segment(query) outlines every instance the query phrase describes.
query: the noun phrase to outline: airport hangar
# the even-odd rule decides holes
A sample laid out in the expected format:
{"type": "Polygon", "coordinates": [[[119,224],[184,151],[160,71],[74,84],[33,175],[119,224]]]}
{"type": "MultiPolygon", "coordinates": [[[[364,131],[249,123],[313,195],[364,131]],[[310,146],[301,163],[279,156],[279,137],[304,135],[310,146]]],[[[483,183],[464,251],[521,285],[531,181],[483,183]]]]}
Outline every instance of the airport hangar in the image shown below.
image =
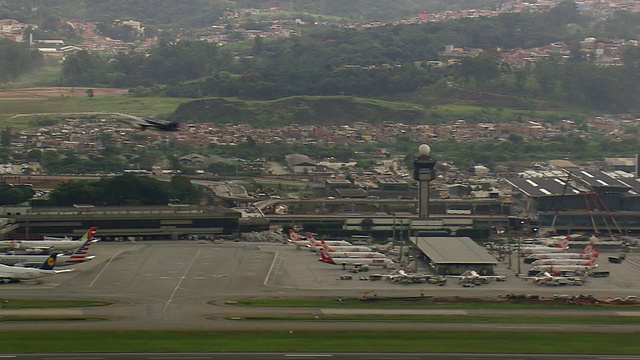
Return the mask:
{"type": "MultiPolygon", "coordinates": [[[[635,174],[619,170],[610,171],[574,169],[547,171],[525,171],[517,178],[510,178],[505,181],[519,191],[514,194],[515,208],[523,209],[522,225],[533,219],[532,227],[545,228],[565,233],[576,231],[584,231],[588,232],[599,231],[630,233],[640,233],[640,178],[635,174]]],[[[513,223],[512,227],[518,230],[519,224],[513,223]]]]}
{"type": "Polygon", "coordinates": [[[418,237],[410,239],[424,255],[435,273],[439,275],[460,275],[466,271],[471,270],[475,271],[481,275],[495,275],[495,268],[498,263],[496,259],[488,253],[486,249],[478,245],[469,237],[418,237]]]}

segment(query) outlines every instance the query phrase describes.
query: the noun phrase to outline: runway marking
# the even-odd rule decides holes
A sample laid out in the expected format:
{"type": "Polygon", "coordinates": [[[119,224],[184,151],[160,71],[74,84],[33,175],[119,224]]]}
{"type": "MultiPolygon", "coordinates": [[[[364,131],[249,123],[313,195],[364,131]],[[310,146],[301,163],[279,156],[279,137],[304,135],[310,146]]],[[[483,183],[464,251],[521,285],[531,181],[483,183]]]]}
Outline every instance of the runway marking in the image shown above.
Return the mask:
{"type": "Polygon", "coordinates": [[[90,288],[94,284],[103,273],[109,265],[114,259],[117,256],[123,252],[124,252],[131,249],[124,249],[122,250],[111,257],[105,266],[99,273],[89,286],[90,288]]]}
{"type": "Polygon", "coordinates": [[[280,254],[280,252],[276,252],[275,256],[270,267],[266,277],[263,283],[264,285],[268,285],[269,280],[274,269],[279,260],[280,254]]]}
{"type": "Polygon", "coordinates": [[[173,301],[174,297],[182,282],[186,277],[187,273],[188,273],[195,262],[198,256],[201,251],[201,249],[199,249],[195,256],[193,258],[191,262],[181,277],[178,283],[175,287],[169,299],[166,303],[164,308],[163,311],[165,318],[166,320],[167,318],[167,309],[171,302],[173,301]]]}

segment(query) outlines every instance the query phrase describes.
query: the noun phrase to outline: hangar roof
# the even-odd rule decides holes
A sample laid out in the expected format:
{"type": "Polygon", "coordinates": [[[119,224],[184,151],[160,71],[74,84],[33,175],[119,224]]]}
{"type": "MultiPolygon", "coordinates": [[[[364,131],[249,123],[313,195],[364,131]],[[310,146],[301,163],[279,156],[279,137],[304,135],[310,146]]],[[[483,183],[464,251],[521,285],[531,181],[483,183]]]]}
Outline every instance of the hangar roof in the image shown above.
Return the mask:
{"type": "Polygon", "coordinates": [[[586,170],[573,169],[569,171],[570,175],[566,172],[559,173],[528,171],[521,173],[521,177],[507,179],[507,182],[528,196],[533,197],[554,196],[563,195],[575,195],[592,190],[599,191],[604,191],[627,192],[634,196],[640,194],[640,179],[636,179],[634,175],[630,173],[622,171],[608,171],[586,170]],[[568,187],[565,183],[569,180],[568,187]]]}
{"type": "Polygon", "coordinates": [[[487,252],[487,250],[477,244],[469,237],[419,237],[416,239],[417,247],[436,264],[497,264],[497,260],[487,252]]]}

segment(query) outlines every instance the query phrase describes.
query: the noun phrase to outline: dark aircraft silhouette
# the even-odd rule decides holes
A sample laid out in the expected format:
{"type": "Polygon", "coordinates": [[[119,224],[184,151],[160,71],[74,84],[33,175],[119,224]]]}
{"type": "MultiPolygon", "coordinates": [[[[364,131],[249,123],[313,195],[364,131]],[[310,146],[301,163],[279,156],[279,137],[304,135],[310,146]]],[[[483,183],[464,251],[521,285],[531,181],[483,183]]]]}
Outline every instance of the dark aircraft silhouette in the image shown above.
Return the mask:
{"type": "Polygon", "coordinates": [[[168,132],[174,132],[179,131],[179,122],[162,122],[146,118],[120,113],[114,114],[134,121],[129,124],[136,126],[143,130],[149,129],[154,130],[168,132]]]}

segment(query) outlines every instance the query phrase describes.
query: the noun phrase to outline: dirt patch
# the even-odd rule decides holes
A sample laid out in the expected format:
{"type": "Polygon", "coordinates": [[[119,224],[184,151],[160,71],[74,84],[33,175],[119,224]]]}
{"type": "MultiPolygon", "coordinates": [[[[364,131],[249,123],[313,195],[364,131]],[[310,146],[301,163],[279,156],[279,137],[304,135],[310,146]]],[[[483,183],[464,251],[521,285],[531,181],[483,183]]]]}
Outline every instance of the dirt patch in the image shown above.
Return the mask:
{"type": "Polygon", "coordinates": [[[31,88],[9,89],[0,90],[0,99],[23,99],[46,98],[75,97],[87,97],[86,90],[92,89],[95,97],[121,96],[127,94],[128,89],[112,88],[73,87],[39,87],[37,88],[31,88]]]}

